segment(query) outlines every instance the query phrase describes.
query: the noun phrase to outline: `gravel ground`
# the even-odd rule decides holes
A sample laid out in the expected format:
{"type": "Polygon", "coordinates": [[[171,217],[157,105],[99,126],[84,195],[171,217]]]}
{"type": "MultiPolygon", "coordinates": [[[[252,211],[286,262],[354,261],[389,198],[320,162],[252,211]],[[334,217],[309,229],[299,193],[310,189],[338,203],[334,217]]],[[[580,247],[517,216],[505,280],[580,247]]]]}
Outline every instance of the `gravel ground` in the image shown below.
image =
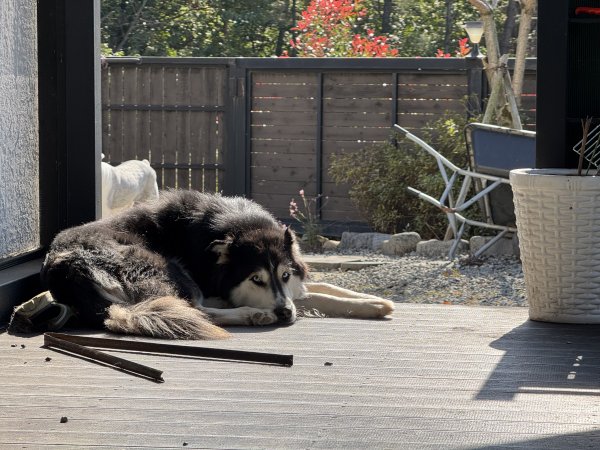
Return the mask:
{"type": "Polygon", "coordinates": [[[523,307],[527,305],[523,275],[521,264],[518,258],[492,257],[476,261],[466,259],[455,261],[428,259],[416,256],[391,257],[375,254],[361,253],[361,259],[387,262],[381,265],[369,267],[358,271],[320,271],[311,273],[311,281],[321,281],[330,283],[356,291],[368,293],[398,302],[496,306],[510,306],[523,307]]]}

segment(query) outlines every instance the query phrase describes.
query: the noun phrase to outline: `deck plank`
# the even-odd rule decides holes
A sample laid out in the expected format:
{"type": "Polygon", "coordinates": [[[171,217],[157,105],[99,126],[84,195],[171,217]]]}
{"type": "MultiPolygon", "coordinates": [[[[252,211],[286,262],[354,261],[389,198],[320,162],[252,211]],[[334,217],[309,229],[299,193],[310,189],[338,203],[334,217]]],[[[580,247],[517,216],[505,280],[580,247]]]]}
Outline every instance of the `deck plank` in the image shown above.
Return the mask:
{"type": "Polygon", "coordinates": [[[118,355],[163,370],[166,383],[158,384],[41,347],[43,338],[0,335],[0,448],[58,448],[203,448],[400,448],[404,449],[583,448],[600,447],[600,326],[549,324],[527,321],[527,309],[436,305],[399,304],[393,320],[373,321],[330,319],[303,319],[288,328],[231,328],[234,338],[224,342],[183,342],[179,344],[294,354],[293,368],[264,365],[122,352],[118,355]],[[69,422],[59,423],[63,415],[69,422]]]}

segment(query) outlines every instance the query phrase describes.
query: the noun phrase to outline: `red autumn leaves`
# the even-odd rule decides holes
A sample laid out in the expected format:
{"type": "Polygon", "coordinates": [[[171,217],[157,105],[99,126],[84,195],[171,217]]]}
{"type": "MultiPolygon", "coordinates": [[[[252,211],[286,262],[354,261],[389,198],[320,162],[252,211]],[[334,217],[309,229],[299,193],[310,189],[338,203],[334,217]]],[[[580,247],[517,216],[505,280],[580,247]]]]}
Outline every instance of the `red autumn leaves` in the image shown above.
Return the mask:
{"type": "Polygon", "coordinates": [[[361,25],[367,15],[367,9],[361,5],[361,0],[313,0],[302,13],[302,18],[292,30],[298,33],[290,42],[297,55],[303,57],[380,57],[397,56],[399,50],[391,48],[388,36],[376,36],[373,30],[367,29],[365,34],[361,25]]]}

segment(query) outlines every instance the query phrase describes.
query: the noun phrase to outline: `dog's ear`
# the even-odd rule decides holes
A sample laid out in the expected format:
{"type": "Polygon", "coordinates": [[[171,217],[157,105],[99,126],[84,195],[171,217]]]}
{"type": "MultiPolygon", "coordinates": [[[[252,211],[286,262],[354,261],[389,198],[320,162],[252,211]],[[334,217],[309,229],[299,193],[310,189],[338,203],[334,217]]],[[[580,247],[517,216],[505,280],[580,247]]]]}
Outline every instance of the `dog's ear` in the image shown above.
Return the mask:
{"type": "Polygon", "coordinates": [[[307,277],[308,273],[308,266],[304,262],[302,258],[300,248],[296,238],[295,234],[289,226],[285,228],[284,239],[284,249],[290,254],[292,258],[293,266],[300,277],[303,281],[307,277]]]}
{"type": "Polygon", "coordinates": [[[229,248],[232,242],[230,238],[223,240],[215,240],[209,245],[207,249],[215,253],[218,257],[217,264],[224,264],[228,262],[229,248]]]}
{"type": "Polygon", "coordinates": [[[290,226],[285,227],[284,238],[284,248],[289,251],[291,251],[293,246],[295,242],[295,233],[292,231],[290,226]]]}

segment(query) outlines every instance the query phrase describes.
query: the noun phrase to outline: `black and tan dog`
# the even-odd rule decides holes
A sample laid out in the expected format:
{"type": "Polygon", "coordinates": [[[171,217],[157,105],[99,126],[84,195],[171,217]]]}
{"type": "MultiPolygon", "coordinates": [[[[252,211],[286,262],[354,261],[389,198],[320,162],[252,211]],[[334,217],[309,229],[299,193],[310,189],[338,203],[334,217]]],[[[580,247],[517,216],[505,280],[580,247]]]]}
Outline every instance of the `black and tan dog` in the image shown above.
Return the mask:
{"type": "Polygon", "coordinates": [[[139,205],[113,217],[65,230],[56,237],[51,246],[42,270],[42,278],[56,301],[70,306],[86,326],[104,327],[116,332],[168,338],[201,339],[216,339],[229,336],[219,325],[265,325],[277,323],[290,324],[296,320],[298,310],[317,310],[324,315],[334,317],[381,318],[393,312],[393,303],[387,300],[342,289],[323,283],[307,283],[308,269],[302,258],[293,232],[279,223],[273,216],[254,202],[238,197],[232,198],[189,191],[170,191],[163,194],[158,201],[139,205]]]}

